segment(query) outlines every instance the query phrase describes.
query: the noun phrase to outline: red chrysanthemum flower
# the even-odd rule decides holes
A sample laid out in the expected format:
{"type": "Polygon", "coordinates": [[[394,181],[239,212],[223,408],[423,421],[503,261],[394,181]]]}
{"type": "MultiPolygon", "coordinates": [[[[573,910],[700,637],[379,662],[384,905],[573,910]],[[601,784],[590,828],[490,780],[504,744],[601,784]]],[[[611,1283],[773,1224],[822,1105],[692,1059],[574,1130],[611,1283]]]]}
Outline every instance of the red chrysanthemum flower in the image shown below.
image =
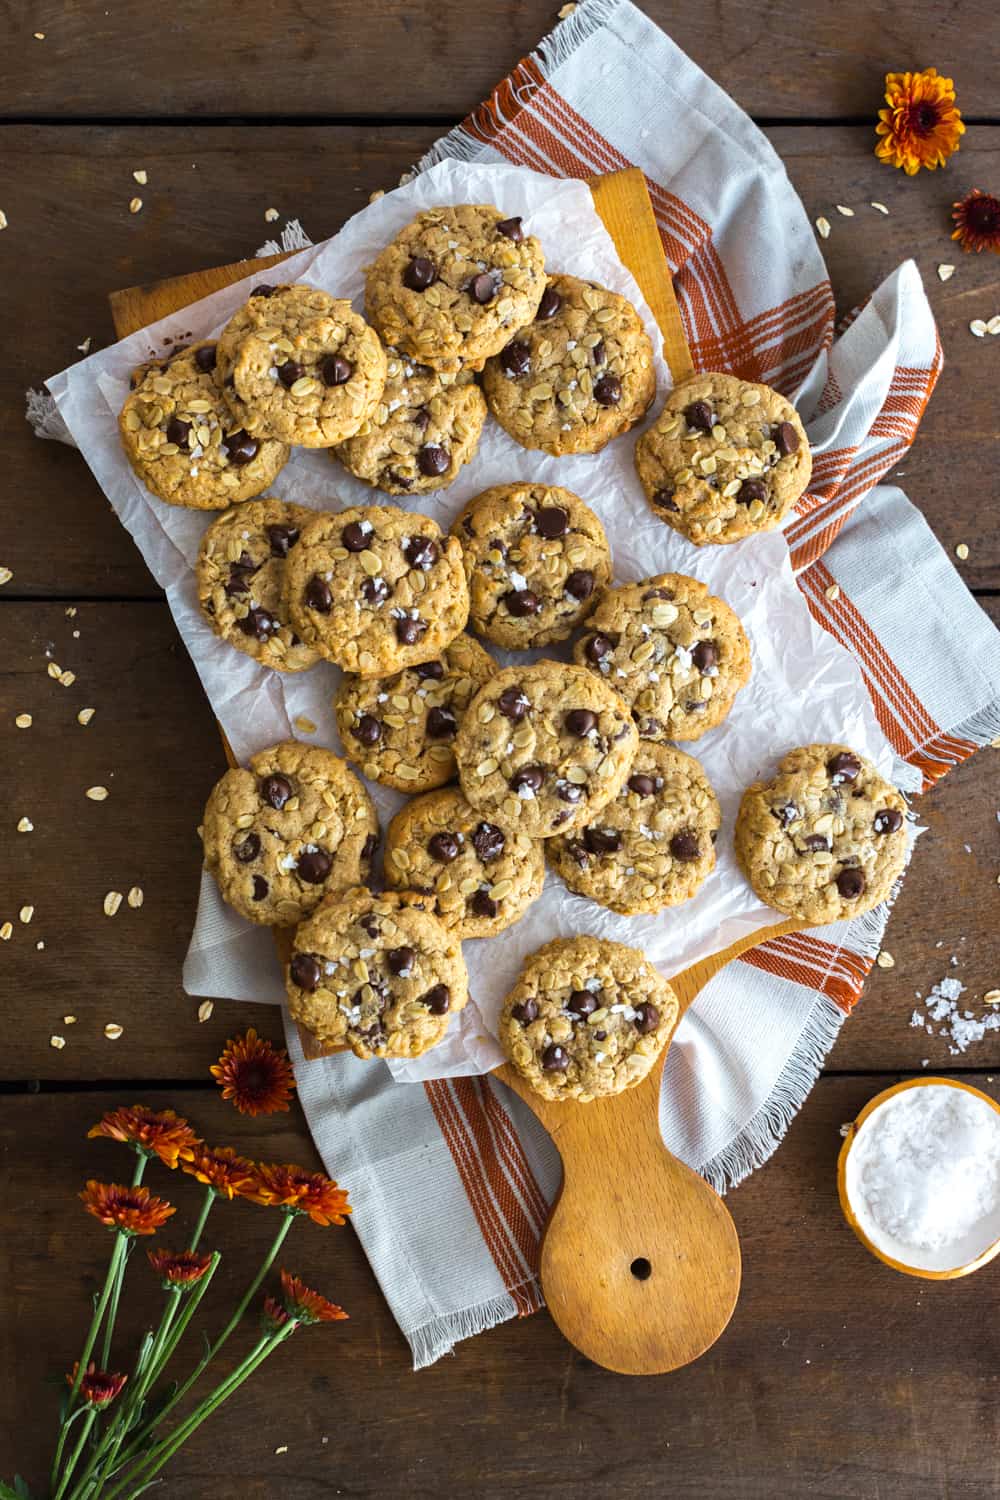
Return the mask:
{"type": "Polygon", "coordinates": [[[349,1316],[343,1309],[307,1286],[301,1280],[282,1269],[280,1273],[283,1305],[289,1317],[298,1323],[307,1324],[345,1320],[349,1316]]]}
{"type": "Polygon", "coordinates": [[[89,1180],[84,1191],[79,1195],[89,1213],[110,1229],[120,1230],[129,1235],[153,1235],[177,1210],[166,1201],[155,1196],[144,1186],[102,1183],[95,1180],[89,1180]]]}
{"type": "Polygon", "coordinates": [[[243,1036],[229,1040],[219,1060],[209,1070],[222,1089],[222,1098],[232,1101],[241,1113],[253,1116],[288,1110],[292,1091],[295,1087],[293,1071],[286,1051],[275,1047],[251,1028],[243,1036]]]}
{"type": "MultiPolygon", "coordinates": [[[[80,1383],[79,1394],[82,1402],[98,1410],[102,1410],[111,1404],[121,1392],[129,1378],[126,1374],[98,1371],[95,1362],[91,1361],[80,1383]]],[[[66,1377],[67,1384],[72,1388],[76,1380],[80,1362],[76,1362],[72,1370],[66,1377]]]]}
{"type": "Polygon", "coordinates": [[[876,145],[875,154],[881,160],[914,176],[922,167],[932,169],[945,164],[952,153],[959,149],[959,138],[966,128],[956,105],[953,81],[939,76],[935,67],[916,73],[888,73],[885,79],[885,97],[888,108],[880,111],[876,132],[881,138],[876,145]]]}
{"type": "Polygon", "coordinates": [[[181,1169],[201,1183],[211,1187],[217,1195],[231,1200],[236,1196],[251,1197],[257,1185],[256,1167],[252,1161],[239,1155],[231,1147],[210,1147],[200,1144],[190,1160],[180,1162],[181,1169]]]}
{"type": "Polygon", "coordinates": [[[344,1223],[344,1215],[351,1212],[346,1193],[334,1181],[319,1173],[309,1172],[293,1164],[262,1164],[257,1167],[258,1186],[252,1196],[253,1200],[265,1206],[275,1206],[294,1214],[308,1215],[314,1222],[323,1227],[344,1223]]]}
{"type": "Polygon", "coordinates": [[[292,1320],[280,1302],[275,1298],[269,1295],[264,1298],[261,1316],[261,1325],[263,1333],[270,1334],[278,1332],[289,1324],[292,1320]]]}
{"type": "Polygon", "coordinates": [[[978,189],[973,189],[961,200],[953,204],[952,217],[956,227],[950,238],[960,242],[963,251],[978,253],[986,249],[1000,254],[1000,198],[984,193],[978,189]]]}
{"type": "Polygon", "coordinates": [[[200,1140],[186,1121],[172,1110],[154,1111],[142,1105],[115,1109],[105,1114],[99,1123],[88,1132],[88,1138],[105,1137],[130,1145],[139,1154],[147,1157],[156,1156],[169,1168],[174,1169],[180,1160],[190,1160],[200,1140]]]}
{"type": "Polygon", "coordinates": [[[146,1254],[154,1271],[159,1277],[164,1290],[174,1287],[187,1289],[199,1282],[208,1271],[212,1258],[210,1254],[190,1250],[172,1251],[165,1249],[150,1249],[146,1254]]]}

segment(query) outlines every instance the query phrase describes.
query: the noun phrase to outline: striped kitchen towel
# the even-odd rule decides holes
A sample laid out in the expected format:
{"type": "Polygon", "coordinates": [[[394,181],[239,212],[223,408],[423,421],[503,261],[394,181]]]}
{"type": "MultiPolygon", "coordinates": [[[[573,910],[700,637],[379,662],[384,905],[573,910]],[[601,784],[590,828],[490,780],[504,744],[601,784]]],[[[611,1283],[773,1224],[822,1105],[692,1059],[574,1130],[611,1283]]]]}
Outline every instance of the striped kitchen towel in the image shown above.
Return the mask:
{"type": "MultiPolygon", "coordinates": [[[[778,158],[749,118],[628,0],[585,0],[417,170],[446,156],[521,164],[557,176],[585,176],[637,164],[645,175],[696,369],[722,369],[773,384],[795,399],[806,420],[815,458],[812,484],[786,529],[794,564],[811,611],[859,659],[880,723],[896,752],[899,785],[918,793],[1000,732],[1000,637],[964,587],[918,511],[895,486],[879,484],[909,447],[942,366],[941,348],[915,265],[898,267],[834,341],[834,300],[812,229],[778,158]]],[[[324,1161],[352,1189],[358,1233],[419,1368],[439,1357],[460,1339],[542,1305],[537,1273],[539,1240],[561,1173],[554,1146],[522,1103],[491,1077],[396,1085],[383,1067],[343,1056],[307,1063],[290,1028],[301,1100],[324,1161]]],[[[660,1124],[668,1147],[724,1190],[769,1158],[809,1091],[874,962],[889,913],[886,906],[851,922],[779,938],[750,951],[711,980],[687,1014],[667,1057],[660,1124]]]]}

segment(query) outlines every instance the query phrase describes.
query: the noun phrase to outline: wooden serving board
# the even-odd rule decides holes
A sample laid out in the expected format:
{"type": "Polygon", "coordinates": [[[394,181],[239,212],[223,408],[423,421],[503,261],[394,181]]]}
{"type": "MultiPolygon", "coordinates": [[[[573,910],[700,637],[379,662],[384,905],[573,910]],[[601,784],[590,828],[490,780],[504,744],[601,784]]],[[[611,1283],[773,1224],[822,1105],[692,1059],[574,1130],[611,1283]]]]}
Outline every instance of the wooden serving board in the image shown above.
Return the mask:
{"type": "MultiPolygon", "coordinates": [[[[542,1242],[540,1275],[549,1310],[566,1337],[595,1362],[628,1375],[659,1373],[685,1365],[706,1350],[723,1331],[736,1304],[741,1271],[738,1237],[727,1209],[705,1181],[665,1151],[658,1127],[658,1106],[665,1052],[639,1086],[617,1096],[583,1105],[545,1101],[506,1064],[496,1074],[524,1100],[552,1136],[562,1159],[565,1177],[542,1242]]],[[[595,204],[623,261],[637,280],[662,332],[664,354],[676,384],[694,372],[672,283],[641,171],[630,169],[590,180],[595,204]]],[[[214,268],[112,293],[109,300],[118,336],[124,337],[197,300],[288,258],[281,255],[214,268]]],[[[672,977],[681,1016],[710,978],[747,948],[803,925],[787,920],[754,934],[672,977]]],[[[301,1032],[307,1058],[333,1051],[301,1032]]],[[[291,934],[276,929],[275,936],[282,960],[287,959],[291,934]]],[[[236,763],[223,733],[229,764],[236,763]]]]}

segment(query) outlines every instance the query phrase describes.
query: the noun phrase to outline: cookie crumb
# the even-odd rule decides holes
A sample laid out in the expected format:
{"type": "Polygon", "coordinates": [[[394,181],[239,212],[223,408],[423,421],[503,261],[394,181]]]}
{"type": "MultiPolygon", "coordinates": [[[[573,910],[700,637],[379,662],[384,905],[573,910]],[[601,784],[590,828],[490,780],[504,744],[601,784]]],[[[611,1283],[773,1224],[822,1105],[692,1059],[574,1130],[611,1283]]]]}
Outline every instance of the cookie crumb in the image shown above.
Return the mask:
{"type": "Polygon", "coordinates": [[[95,709],[91,707],[87,707],[80,710],[77,715],[77,722],[84,727],[89,724],[95,713],[95,709]]]}
{"type": "Polygon", "coordinates": [[[140,185],[146,185],[148,180],[147,172],[143,169],[137,169],[139,170],[134,170],[132,174],[135,181],[140,185]]]}
{"type": "Polygon", "coordinates": [[[60,1035],[54,1034],[50,1036],[49,1045],[56,1050],[60,1050],[66,1046],[65,1038],[60,1035]]]}
{"type": "Polygon", "coordinates": [[[265,210],[264,217],[266,222],[275,222],[280,217],[279,212],[276,208],[270,207],[265,210]]]}
{"type": "Polygon", "coordinates": [[[110,1040],[116,1040],[122,1036],[124,1029],[121,1025],[112,1022],[105,1025],[103,1031],[106,1038],[110,1040]]]}
{"type": "Polygon", "coordinates": [[[969,548],[967,544],[963,543],[959,543],[955,549],[956,556],[961,560],[966,560],[969,556],[969,548]]]}
{"type": "Polygon", "coordinates": [[[837,583],[833,583],[825,589],[825,597],[831,602],[835,602],[840,596],[841,591],[840,587],[837,583]]]}
{"type": "Polygon", "coordinates": [[[293,722],[296,729],[305,734],[312,734],[316,732],[317,726],[311,719],[304,715],[297,715],[293,722]]]}
{"type": "Polygon", "coordinates": [[[564,4],[558,12],[558,18],[562,20],[566,19],[576,11],[577,5],[576,0],[568,0],[568,3],[564,4]]]}
{"type": "Polygon", "coordinates": [[[64,612],[66,618],[72,618],[76,616],[78,611],[76,606],[68,606],[64,612]]]}
{"type": "Polygon", "coordinates": [[[33,721],[31,713],[21,713],[16,716],[15,721],[16,727],[20,729],[26,729],[31,727],[33,721]]]}
{"type": "Polygon", "coordinates": [[[137,909],[141,908],[144,902],[144,893],[142,888],[138,886],[132,886],[129,891],[127,897],[128,906],[133,909],[137,909]]]}
{"type": "Polygon", "coordinates": [[[62,1020],[64,1025],[68,1026],[76,1024],[77,1020],[76,1016],[72,1014],[62,1016],[62,1020]]]}
{"type": "Polygon", "coordinates": [[[45,39],[46,33],[39,31],[34,33],[33,32],[34,39],[41,41],[45,39]]]}
{"type": "Polygon", "coordinates": [[[280,1455],[284,1454],[288,1452],[288,1445],[278,1445],[274,1450],[275,1455],[280,1455]]]}
{"type": "Polygon", "coordinates": [[[43,940],[39,940],[35,946],[37,951],[43,951],[45,947],[45,944],[43,940]]]}
{"type": "Polygon", "coordinates": [[[198,1006],[197,1016],[199,1023],[207,1022],[210,1018],[214,1009],[214,1002],[210,1000],[205,1000],[198,1006]]]}
{"type": "Polygon", "coordinates": [[[30,924],[34,914],[34,905],[26,904],[20,908],[19,915],[19,920],[25,925],[30,924]]]}
{"type": "Polygon", "coordinates": [[[92,336],[87,336],[77,347],[79,351],[85,354],[89,353],[92,341],[92,336]]]}
{"type": "Polygon", "coordinates": [[[881,950],[876,957],[876,963],[879,968],[887,970],[892,969],[895,965],[895,961],[891,953],[885,950],[881,950]]]}
{"type": "Polygon", "coordinates": [[[13,925],[9,920],[4,922],[0,928],[0,940],[5,941],[9,941],[13,934],[13,925]]]}
{"type": "Polygon", "coordinates": [[[22,816],[17,823],[17,831],[20,833],[31,833],[34,829],[34,825],[27,816],[22,816]]]}
{"type": "Polygon", "coordinates": [[[121,893],[112,889],[106,893],[103,903],[103,909],[106,916],[111,917],[117,914],[122,902],[123,898],[121,893]]]}
{"type": "Polygon", "coordinates": [[[385,191],[381,189],[375,189],[369,194],[368,203],[372,204],[385,196],[385,191]]]}
{"type": "Polygon", "coordinates": [[[816,228],[821,238],[825,239],[829,237],[831,230],[830,222],[824,217],[820,215],[815,221],[816,228]]]}
{"type": "Polygon", "coordinates": [[[939,279],[942,283],[948,281],[954,274],[956,268],[954,264],[942,263],[937,266],[937,274],[939,279]]]}
{"type": "Polygon", "coordinates": [[[97,802],[105,801],[109,795],[107,787],[98,785],[88,788],[85,794],[88,799],[97,802]]]}
{"type": "Polygon", "coordinates": [[[140,197],[136,196],[130,200],[128,207],[130,214],[136,214],[140,212],[143,206],[143,201],[140,197]]]}

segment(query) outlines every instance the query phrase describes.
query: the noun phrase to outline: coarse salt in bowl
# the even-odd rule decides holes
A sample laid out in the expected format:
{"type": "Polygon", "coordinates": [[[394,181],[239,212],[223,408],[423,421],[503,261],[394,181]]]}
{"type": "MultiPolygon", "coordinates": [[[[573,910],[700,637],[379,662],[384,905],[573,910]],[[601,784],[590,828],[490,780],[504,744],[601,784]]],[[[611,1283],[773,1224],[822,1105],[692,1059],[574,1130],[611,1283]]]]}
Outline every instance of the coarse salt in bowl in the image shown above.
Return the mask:
{"type": "Polygon", "coordinates": [[[982,1092],[956,1080],[930,1077],[907,1081],[876,1095],[848,1128],[838,1165],[838,1188],[845,1217],[866,1248],[894,1269],[928,1279],[952,1279],[982,1267],[1000,1251],[1000,1104],[982,1092]]]}

